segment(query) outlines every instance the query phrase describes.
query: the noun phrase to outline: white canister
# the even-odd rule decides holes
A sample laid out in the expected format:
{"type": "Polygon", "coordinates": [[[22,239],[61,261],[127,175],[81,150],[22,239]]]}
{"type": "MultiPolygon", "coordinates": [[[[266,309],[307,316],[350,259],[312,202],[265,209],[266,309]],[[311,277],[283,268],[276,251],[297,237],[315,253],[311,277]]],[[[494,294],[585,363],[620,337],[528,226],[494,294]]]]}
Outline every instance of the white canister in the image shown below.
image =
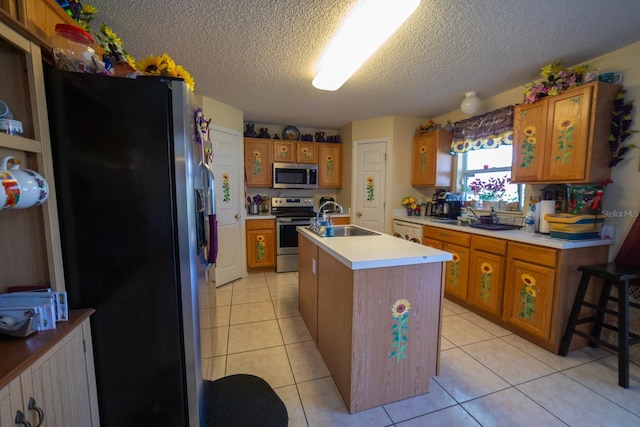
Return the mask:
{"type": "Polygon", "coordinates": [[[49,192],[49,187],[47,182],[41,175],[34,171],[27,169],[19,169],[19,165],[15,163],[15,158],[11,156],[7,156],[0,159],[0,181],[2,185],[0,199],[1,209],[14,208],[26,208],[36,206],[41,204],[48,199],[49,192]],[[14,160],[14,164],[10,168],[7,166],[10,160],[14,160]]]}

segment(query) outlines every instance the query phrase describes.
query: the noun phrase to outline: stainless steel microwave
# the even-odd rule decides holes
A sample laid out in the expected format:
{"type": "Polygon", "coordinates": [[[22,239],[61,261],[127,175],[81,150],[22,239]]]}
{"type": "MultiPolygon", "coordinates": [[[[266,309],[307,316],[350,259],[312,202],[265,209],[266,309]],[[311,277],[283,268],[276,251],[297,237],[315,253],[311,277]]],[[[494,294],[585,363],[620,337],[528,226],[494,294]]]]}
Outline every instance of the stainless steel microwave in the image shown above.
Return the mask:
{"type": "Polygon", "coordinates": [[[318,164],[305,164],[287,163],[273,162],[273,188],[307,189],[318,187],[318,164]]]}

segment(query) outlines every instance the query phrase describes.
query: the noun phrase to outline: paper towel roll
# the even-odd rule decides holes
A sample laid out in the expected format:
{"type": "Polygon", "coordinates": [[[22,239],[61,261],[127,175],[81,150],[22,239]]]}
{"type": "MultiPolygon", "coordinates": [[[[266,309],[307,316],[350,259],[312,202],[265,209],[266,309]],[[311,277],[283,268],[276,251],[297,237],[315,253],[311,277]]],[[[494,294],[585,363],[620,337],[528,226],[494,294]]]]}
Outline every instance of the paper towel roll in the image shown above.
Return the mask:
{"type": "Polygon", "coordinates": [[[555,214],[555,200],[545,200],[540,202],[540,213],[539,232],[549,234],[550,230],[549,222],[544,219],[546,214],[555,214]]]}

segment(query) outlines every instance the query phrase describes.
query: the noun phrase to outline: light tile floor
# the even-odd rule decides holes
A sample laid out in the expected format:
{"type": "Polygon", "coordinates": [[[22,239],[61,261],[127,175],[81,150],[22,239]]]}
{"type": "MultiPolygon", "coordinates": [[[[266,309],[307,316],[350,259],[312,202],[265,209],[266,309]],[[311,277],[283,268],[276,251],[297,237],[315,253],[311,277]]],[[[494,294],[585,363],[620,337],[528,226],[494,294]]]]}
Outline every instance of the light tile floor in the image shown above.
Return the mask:
{"type": "Polygon", "coordinates": [[[640,425],[640,366],[631,364],[631,387],[625,390],[617,385],[617,357],[608,352],[589,348],[561,357],[542,349],[448,300],[444,300],[440,375],[431,379],[429,393],[353,414],[349,413],[298,311],[297,273],[259,273],[215,289],[213,284],[201,291],[203,375],[210,380],[238,373],[253,374],[265,379],[285,402],[290,418],[289,426],[403,426],[625,426],[640,425]]]}

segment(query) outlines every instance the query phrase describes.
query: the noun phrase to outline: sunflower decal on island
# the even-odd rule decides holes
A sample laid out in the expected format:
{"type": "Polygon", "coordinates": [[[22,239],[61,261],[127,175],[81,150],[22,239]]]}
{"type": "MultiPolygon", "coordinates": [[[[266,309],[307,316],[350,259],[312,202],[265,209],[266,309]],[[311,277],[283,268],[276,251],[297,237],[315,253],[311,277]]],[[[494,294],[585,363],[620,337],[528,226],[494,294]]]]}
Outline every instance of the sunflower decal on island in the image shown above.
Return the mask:
{"type": "Polygon", "coordinates": [[[524,136],[524,140],[521,146],[521,150],[522,160],[520,167],[525,168],[529,167],[531,163],[534,158],[534,153],[537,140],[536,133],[536,126],[526,126],[523,131],[524,136]]]}
{"type": "Polygon", "coordinates": [[[491,264],[486,262],[483,262],[480,267],[481,273],[481,287],[480,296],[486,304],[488,302],[491,295],[491,279],[493,271],[493,268],[491,264]]]}
{"type": "Polygon", "coordinates": [[[262,161],[261,157],[261,153],[258,151],[254,151],[253,153],[254,159],[253,157],[254,172],[254,176],[260,175],[261,171],[262,161]]]}
{"type": "Polygon", "coordinates": [[[230,183],[229,178],[230,178],[228,173],[224,173],[222,174],[223,182],[223,202],[227,202],[227,204],[230,200],[230,183]]]}
{"type": "Polygon", "coordinates": [[[534,310],[535,300],[537,296],[537,291],[535,290],[536,280],[532,275],[528,274],[522,274],[521,279],[523,283],[523,286],[520,293],[522,306],[521,312],[518,315],[524,319],[529,319],[533,316],[534,310]]]}
{"type": "Polygon", "coordinates": [[[326,175],[328,176],[332,176],[333,174],[333,167],[334,159],[332,155],[327,155],[326,160],[326,175]]]}
{"type": "Polygon", "coordinates": [[[264,241],[265,239],[263,235],[257,235],[256,238],[256,243],[257,259],[258,261],[262,261],[264,259],[265,255],[265,246],[266,246],[264,241]]]}
{"type": "Polygon", "coordinates": [[[451,284],[455,287],[457,288],[459,283],[459,266],[460,258],[459,254],[454,252],[453,254],[452,252],[452,260],[450,264],[451,284]]]}
{"type": "Polygon", "coordinates": [[[559,161],[563,164],[567,163],[571,154],[573,147],[572,143],[574,139],[574,122],[570,119],[564,119],[560,124],[558,129],[558,133],[556,138],[557,148],[555,160],[559,161]]]}
{"type": "Polygon", "coordinates": [[[391,328],[391,334],[393,338],[391,346],[390,358],[395,358],[397,362],[406,358],[406,349],[408,342],[408,327],[407,322],[409,317],[410,305],[409,301],[405,299],[398,299],[391,307],[392,318],[395,322],[391,328]]]}
{"type": "Polygon", "coordinates": [[[369,202],[373,201],[375,197],[374,191],[375,189],[374,183],[374,179],[372,176],[368,176],[370,177],[367,177],[367,185],[366,189],[367,193],[367,197],[366,201],[369,202]]]}
{"type": "Polygon", "coordinates": [[[426,165],[426,146],[422,145],[419,150],[419,152],[420,172],[424,172],[426,165]]]}

